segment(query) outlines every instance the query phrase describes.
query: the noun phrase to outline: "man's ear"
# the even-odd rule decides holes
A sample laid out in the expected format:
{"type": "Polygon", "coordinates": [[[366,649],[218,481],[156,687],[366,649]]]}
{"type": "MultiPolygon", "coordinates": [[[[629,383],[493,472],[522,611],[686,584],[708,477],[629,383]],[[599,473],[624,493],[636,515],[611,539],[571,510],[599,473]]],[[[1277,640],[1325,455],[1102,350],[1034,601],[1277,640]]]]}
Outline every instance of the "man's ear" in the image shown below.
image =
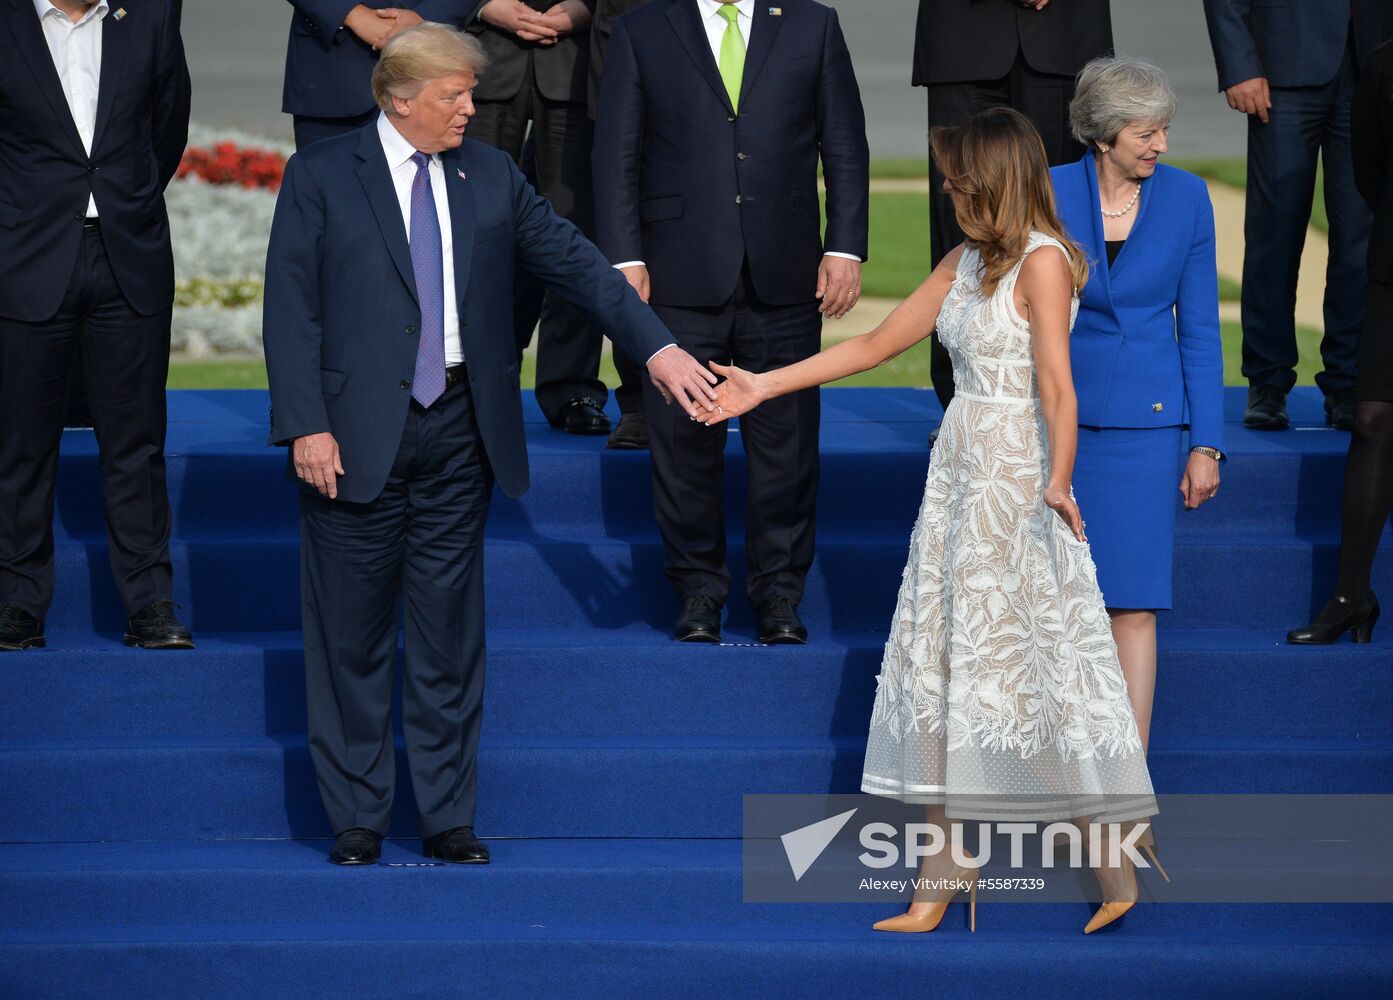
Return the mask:
{"type": "Polygon", "coordinates": [[[394,115],[401,117],[409,117],[411,106],[411,100],[392,95],[391,98],[394,115]]]}

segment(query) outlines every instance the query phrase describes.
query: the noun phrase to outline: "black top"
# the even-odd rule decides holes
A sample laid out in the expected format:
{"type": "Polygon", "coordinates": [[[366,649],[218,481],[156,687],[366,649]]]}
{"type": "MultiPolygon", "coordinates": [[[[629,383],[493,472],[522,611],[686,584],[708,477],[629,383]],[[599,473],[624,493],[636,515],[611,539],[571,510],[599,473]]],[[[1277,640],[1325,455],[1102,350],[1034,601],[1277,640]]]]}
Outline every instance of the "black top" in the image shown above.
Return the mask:
{"type": "Polygon", "coordinates": [[[1073,78],[1090,59],[1112,52],[1113,43],[1109,0],[1075,0],[1069,3],[1050,3],[1042,10],[1026,9],[1016,0],[919,0],[912,78],[913,86],[1001,79],[1007,76],[1018,56],[1035,72],[1073,78]]]}
{"type": "Polygon", "coordinates": [[[1351,134],[1354,177],[1357,188],[1374,213],[1374,221],[1368,246],[1368,277],[1376,282],[1393,283],[1393,41],[1374,50],[1364,68],[1353,104],[1351,134]]]}
{"type": "Polygon", "coordinates": [[[1106,253],[1108,261],[1109,267],[1113,265],[1121,249],[1125,242],[1125,239],[1121,240],[1111,240],[1105,241],[1106,253]]]}

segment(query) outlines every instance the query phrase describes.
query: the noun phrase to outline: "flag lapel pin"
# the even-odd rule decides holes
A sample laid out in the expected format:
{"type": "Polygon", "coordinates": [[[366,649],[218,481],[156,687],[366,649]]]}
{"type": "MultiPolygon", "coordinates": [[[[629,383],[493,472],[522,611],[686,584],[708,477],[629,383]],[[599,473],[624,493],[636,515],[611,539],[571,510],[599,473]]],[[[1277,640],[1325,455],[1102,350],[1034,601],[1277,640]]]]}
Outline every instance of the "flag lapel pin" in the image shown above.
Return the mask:
{"type": "Polygon", "coordinates": [[[466,173],[461,169],[457,169],[457,174],[459,178],[463,181],[467,180],[466,173]]]}
{"type": "Polygon", "coordinates": [[[119,21],[125,17],[127,12],[124,8],[118,8],[118,10],[114,13],[113,17],[115,21],[119,21]]]}
{"type": "Polygon", "coordinates": [[[782,8],[775,6],[767,9],[768,16],[782,16],[782,8]]]}

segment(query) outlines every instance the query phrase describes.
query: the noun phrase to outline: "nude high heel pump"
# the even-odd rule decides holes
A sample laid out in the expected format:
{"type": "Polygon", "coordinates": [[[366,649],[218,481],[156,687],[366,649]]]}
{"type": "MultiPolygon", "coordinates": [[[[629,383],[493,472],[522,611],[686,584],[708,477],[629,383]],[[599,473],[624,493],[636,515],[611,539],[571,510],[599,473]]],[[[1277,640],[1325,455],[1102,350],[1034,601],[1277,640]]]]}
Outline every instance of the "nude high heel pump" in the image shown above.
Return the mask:
{"type": "MultiPolygon", "coordinates": [[[[873,930],[906,933],[925,933],[934,931],[941,921],[956,892],[950,892],[944,897],[938,900],[925,912],[914,915],[906,913],[882,920],[873,925],[873,930]]],[[[966,877],[970,878],[969,899],[970,930],[975,932],[975,911],[977,887],[977,869],[956,867],[949,878],[956,880],[966,877]]]]}
{"type": "MultiPolygon", "coordinates": [[[[1131,899],[1105,900],[1085,926],[1084,933],[1091,934],[1111,924],[1126,914],[1136,903],[1137,888],[1134,867],[1130,859],[1124,855],[1122,859],[1122,885],[1117,889],[1118,895],[1126,896],[1131,895],[1131,899]],[[1126,888],[1130,881],[1130,891],[1126,888]]],[[[1100,885],[1103,885],[1105,895],[1112,890],[1105,883],[1101,873],[1104,869],[1098,869],[1100,885]]]]}

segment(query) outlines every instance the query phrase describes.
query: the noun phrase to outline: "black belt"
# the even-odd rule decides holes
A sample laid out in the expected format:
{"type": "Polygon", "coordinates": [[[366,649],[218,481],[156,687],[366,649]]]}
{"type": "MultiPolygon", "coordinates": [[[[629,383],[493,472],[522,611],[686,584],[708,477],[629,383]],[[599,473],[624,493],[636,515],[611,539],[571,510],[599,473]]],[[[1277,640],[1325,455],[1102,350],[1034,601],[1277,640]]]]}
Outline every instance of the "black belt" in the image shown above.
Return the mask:
{"type": "Polygon", "coordinates": [[[445,372],[445,388],[448,389],[452,388],[464,381],[467,376],[466,365],[462,363],[455,365],[446,367],[445,372]]]}

